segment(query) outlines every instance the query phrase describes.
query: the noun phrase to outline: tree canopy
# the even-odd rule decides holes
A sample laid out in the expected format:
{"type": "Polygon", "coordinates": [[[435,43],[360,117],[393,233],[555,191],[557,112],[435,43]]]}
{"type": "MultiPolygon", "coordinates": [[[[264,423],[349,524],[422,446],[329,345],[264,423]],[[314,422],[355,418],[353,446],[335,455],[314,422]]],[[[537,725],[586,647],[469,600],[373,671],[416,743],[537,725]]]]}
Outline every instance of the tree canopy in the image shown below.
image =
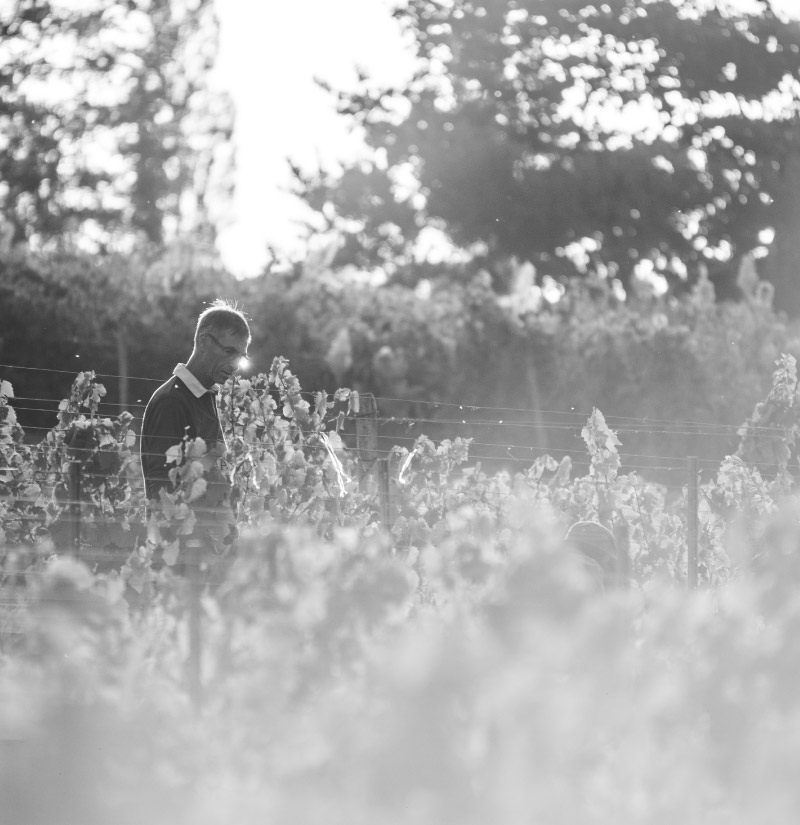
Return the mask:
{"type": "Polygon", "coordinates": [[[661,275],[672,287],[691,282],[706,268],[722,293],[731,293],[742,257],[755,250],[783,308],[800,310],[800,285],[795,285],[800,238],[800,23],[780,17],[766,0],[745,7],[730,0],[403,0],[394,13],[414,41],[419,69],[405,88],[377,88],[365,77],[355,93],[338,93],[339,110],[363,130],[373,158],[347,167],[341,175],[298,173],[298,192],[345,237],[338,261],[381,266],[413,279],[413,250],[424,229],[442,231],[454,244],[497,274],[509,258],[533,262],[540,279],[547,274],[561,280],[593,270],[630,285],[635,273],[661,275]]]}
{"type": "Polygon", "coordinates": [[[6,244],[29,241],[42,248],[52,241],[79,237],[99,250],[113,248],[118,237],[136,235],[157,244],[179,231],[211,226],[207,196],[212,189],[229,190],[231,154],[227,148],[234,120],[228,97],[209,88],[207,75],[216,55],[217,25],[211,0],[94,0],[76,5],[50,0],[16,0],[0,16],[0,224],[6,244]]]}

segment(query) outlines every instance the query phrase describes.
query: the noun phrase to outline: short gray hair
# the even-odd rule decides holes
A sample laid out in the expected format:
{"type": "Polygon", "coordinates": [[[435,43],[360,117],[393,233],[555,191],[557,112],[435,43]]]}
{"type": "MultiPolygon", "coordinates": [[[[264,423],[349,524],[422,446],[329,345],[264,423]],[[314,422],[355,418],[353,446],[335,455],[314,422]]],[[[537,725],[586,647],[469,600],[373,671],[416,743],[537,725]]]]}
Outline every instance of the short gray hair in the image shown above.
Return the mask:
{"type": "Polygon", "coordinates": [[[249,344],[251,337],[250,328],[244,312],[239,309],[235,301],[219,298],[211,304],[199,315],[195,331],[194,340],[196,344],[200,335],[205,332],[215,332],[219,334],[229,333],[245,335],[249,344]]]}

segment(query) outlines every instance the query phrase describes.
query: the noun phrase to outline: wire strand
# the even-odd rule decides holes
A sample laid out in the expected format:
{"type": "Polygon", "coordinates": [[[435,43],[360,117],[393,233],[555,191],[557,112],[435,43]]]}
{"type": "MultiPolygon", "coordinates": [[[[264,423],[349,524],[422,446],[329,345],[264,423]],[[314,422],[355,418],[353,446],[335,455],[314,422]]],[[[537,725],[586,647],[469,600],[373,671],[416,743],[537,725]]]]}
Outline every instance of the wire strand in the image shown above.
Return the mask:
{"type": "MultiPolygon", "coordinates": [[[[523,407],[499,407],[460,402],[425,399],[413,399],[373,395],[376,401],[422,405],[437,408],[451,408],[469,411],[483,411],[509,413],[525,413],[536,416],[544,415],[570,417],[585,421],[590,415],[592,411],[534,409],[523,407]]],[[[685,428],[726,427],[736,431],[746,425],[716,425],[706,422],[689,419],[670,419],[636,416],[626,416],[603,411],[606,422],[613,430],[614,422],[637,422],[648,427],[653,424],[681,426],[685,428]]],[[[75,371],[7,364],[0,363],[0,368],[32,370],[37,371],[76,375],[75,371]]],[[[128,378],[132,380],[160,383],[168,379],[118,375],[103,373],[96,373],[96,377],[115,378],[128,378]]],[[[511,426],[541,426],[539,421],[519,422],[501,422],[496,423],[511,426]]],[[[753,429],[783,432],[785,428],[757,426],[753,429]]],[[[301,395],[314,399],[320,391],[301,391],[301,395]]],[[[419,422],[434,422],[438,419],[418,418],[419,422]]],[[[51,399],[32,399],[40,401],[51,401],[51,399]]],[[[372,393],[359,393],[364,397],[372,393]]],[[[333,394],[324,390],[329,397],[333,394]]],[[[136,404],[141,407],[146,404],[136,404]]],[[[100,402],[110,404],[113,402],[100,402]]]]}
{"type": "MultiPolygon", "coordinates": [[[[89,369],[85,370],[67,370],[20,365],[15,365],[0,363],[0,368],[16,370],[24,370],[53,373],[58,374],[66,374],[75,376],[80,372],[93,372],[89,369]]],[[[95,377],[135,380],[140,381],[148,381],[156,383],[163,383],[164,379],[158,379],[146,377],[134,376],[124,376],[107,373],[101,373],[95,372],[95,377]]]]}

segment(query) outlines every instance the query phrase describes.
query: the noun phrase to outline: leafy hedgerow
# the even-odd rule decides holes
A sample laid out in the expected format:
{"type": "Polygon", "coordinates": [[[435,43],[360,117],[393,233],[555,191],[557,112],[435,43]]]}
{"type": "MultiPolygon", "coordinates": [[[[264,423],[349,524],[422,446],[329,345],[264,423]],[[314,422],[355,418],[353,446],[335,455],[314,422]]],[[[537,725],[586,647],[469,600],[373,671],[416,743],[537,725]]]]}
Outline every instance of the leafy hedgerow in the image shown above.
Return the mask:
{"type": "Polygon", "coordinates": [[[781,552],[798,541],[796,509],[764,523],[758,538],[770,562],[727,584],[691,594],[675,587],[622,591],[598,597],[575,557],[564,551],[557,515],[520,498],[499,521],[472,507],[448,513],[448,534],[415,557],[393,552],[388,535],[340,527],[326,540],[312,527],[275,522],[242,532],[239,551],[219,585],[202,598],[204,703],[199,709],[190,702],[183,673],[188,631],[180,579],[163,576],[145,610],[130,610],[117,572],[98,575],[70,557],[52,558],[28,576],[26,599],[6,625],[0,655],[0,729],[7,747],[0,785],[2,808],[13,822],[168,822],[172,825],[256,824],[270,818],[305,823],[387,822],[391,825],[543,821],[594,822],[793,822],[800,805],[792,764],[798,759],[796,662],[799,633],[796,554],[781,552]],[[504,534],[503,552],[493,552],[490,539],[504,534]]]}

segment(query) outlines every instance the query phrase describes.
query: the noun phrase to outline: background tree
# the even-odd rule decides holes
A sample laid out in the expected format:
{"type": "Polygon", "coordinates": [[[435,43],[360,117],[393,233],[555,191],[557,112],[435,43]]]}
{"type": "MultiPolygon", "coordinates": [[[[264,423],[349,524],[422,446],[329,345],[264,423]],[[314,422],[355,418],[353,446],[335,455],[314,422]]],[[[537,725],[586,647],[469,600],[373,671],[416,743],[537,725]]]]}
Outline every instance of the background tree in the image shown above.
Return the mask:
{"type": "Polygon", "coordinates": [[[765,270],[777,288],[779,306],[800,311],[800,291],[791,254],[800,232],[797,178],[800,92],[800,23],[780,18],[767,0],[752,5],[750,13],[729,0],[607,0],[603,4],[579,0],[404,0],[395,14],[415,42],[420,68],[405,89],[376,89],[364,77],[357,92],[339,94],[339,110],[363,130],[374,156],[346,169],[340,177],[298,174],[300,194],[346,238],[337,262],[387,266],[394,274],[414,278],[413,249],[424,227],[436,228],[494,273],[496,289],[506,288],[499,263],[512,257],[534,263],[539,274],[564,278],[592,270],[615,277],[628,286],[635,271],[656,272],[673,285],[694,281],[705,267],[723,295],[733,293],[741,256],[755,249],[763,255],[772,234],[774,239],[765,270]]]}
{"type": "Polygon", "coordinates": [[[207,234],[213,223],[207,196],[212,189],[229,189],[231,156],[229,146],[233,117],[229,100],[208,86],[208,74],[216,55],[217,25],[211,0],[100,0],[76,6],[42,0],[16,0],[0,19],[0,221],[5,224],[5,243],[28,241],[39,247],[76,237],[100,250],[114,248],[133,235],[157,244],[181,230],[202,228],[207,234]]]}

